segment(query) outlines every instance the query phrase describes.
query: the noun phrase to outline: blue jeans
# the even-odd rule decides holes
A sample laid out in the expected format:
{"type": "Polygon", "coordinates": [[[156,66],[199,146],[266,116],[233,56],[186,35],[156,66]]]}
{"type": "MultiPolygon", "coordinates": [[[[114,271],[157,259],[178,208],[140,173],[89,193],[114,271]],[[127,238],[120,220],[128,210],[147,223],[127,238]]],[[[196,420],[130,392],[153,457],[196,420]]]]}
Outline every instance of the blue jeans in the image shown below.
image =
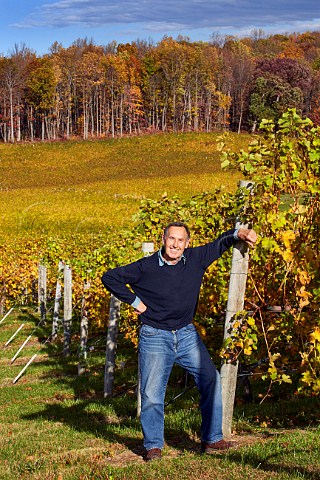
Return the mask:
{"type": "Polygon", "coordinates": [[[202,418],[201,429],[201,441],[212,443],[222,439],[222,404],[220,376],[215,367],[205,346],[192,323],[176,331],[166,331],[143,324],[140,329],[139,356],[141,383],[141,422],[144,438],[144,447],[148,450],[152,448],[163,448],[164,440],[164,403],[167,384],[174,363],[178,364],[193,376],[200,394],[200,405],[202,418]]]}

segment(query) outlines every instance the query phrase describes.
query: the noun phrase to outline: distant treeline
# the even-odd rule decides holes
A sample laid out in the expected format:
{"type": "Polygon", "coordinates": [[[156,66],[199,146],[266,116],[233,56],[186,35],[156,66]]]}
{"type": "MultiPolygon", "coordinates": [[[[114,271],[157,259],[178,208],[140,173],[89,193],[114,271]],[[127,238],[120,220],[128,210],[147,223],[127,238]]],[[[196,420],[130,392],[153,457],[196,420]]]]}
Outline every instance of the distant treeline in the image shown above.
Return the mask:
{"type": "Polygon", "coordinates": [[[175,131],[254,130],[263,117],[276,120],[289,108],[296,108],[299,113],[312,119],[315,124],[320,124],[320,32],[310,32],[298,34],[266,36],[262,31],[253,31],[249,38],[213,35],[210,42],[191,42],[187,37],[165,37],[157,44],[141,40],[125,44],[111,43],[105,46],[96,46],[92,40],[80,39],[67,48],[56,42],[51,46],[49,55],[39,56],[24,45],[15,47],[9,56],[0,56],[0,140],[6,142],[29,140],[54,140],[81,137],[85,139],[151,132],[175,131]]]}

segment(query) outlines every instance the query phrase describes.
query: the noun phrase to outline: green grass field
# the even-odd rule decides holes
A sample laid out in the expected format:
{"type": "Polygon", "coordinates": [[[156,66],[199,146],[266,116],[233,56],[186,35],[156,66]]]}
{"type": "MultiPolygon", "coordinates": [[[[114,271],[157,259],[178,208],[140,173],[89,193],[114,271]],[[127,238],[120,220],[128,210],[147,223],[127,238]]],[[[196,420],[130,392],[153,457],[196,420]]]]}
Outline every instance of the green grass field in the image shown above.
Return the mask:
{"type": "MultiPolygon", "coordinates": [[[[0,145],[0,184],[1,194],[0,215],[3,235],[29,235],[44,234],[57,235],[61,232],[99,233],[109,228],[129,226],[133,215],[138,209],[142,197],[159,198],[165,191],[170,195],[176,194],[185,197],[211,190],[218,186],[225,185],[228,190],[236,187],[239,177],[221,171],[219,157],[216,147],[217,134],[168,134],[92,142],[82,142],[11,145],[0,145]]],[[[234,136],[230,136],[230,147],[241,148],[248,143],[248,136],[234,136]]]]}
{"type": "MultiPolygon", "coordinates": [[[[92,338],[89,343],[91,347],[86,375],[77,376],[77,339],[73,341],[72,354],[67,360],[62,358],[62,344],[43,343],[50,331],[50,324],[40,328],[37,312],[26,308],[15,309],[0,325],[0,476],[1,480],[26,479],[70,480],[87,479],[124,479],[128,480],[153,479],[229,480],[320,479],[320,425],[319,403],[316,398],[297,398],[259,403],[238,405],[234,411],[233,439],[240,446],[228,453],[206,457],[200,456],[199,431],[200,420],[197,391],[193,388],[166,408],[165,431],[166,443],[163,460],[146,465],[142,459],[142,437],[139,422],[136,416],[136,401],[135,390],[137,367],[137,358],[133,349],[124,339],[119,340],[115,377],[115,397],[103,399],[103,385],[105,340],[103,336],[92,338]],[[30,334],[34,335],[13,363],[10,362],[23,342],[30,334]],[[36,359],[14,385],[14,380],[35,353],[36,359]],[[23,322],[25,326],[6,348],[6,343],[23,322]]],[[[167,401],[184,390],[182,371],[175,369],[170,380],[167,395],[167,401]]]]}

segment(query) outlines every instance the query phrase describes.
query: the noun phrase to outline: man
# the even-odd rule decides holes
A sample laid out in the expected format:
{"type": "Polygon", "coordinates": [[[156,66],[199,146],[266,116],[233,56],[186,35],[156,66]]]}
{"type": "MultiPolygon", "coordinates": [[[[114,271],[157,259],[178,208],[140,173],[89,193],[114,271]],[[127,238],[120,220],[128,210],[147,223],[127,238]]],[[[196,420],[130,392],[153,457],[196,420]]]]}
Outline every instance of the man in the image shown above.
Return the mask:
{"type": "Polygon", "coordinates": [[[203,276],[208,266],[217,259],[239,239],[253,246],[258,236],[253,230],[241,228],[228,230],[211,243],[189,249],[190,233],[189,228],[182,222],[172,222],[165,228],[162,239],[162,249],[149,257],[145,257],[131,264],[110,270],[101,277],[105,287],[120,300],[131,305],[140,316],[141,322],[139,345],[141,384],[141,422],[144,438],[145,460],[148,461],[160,458],[164,442],[164,402],[167,383],[174,363],[178,364],[193,376],[200,394],[200,405],[202,418],[201,429],[201,451],[208,454],[220,450],[226,450],[232,447],[232,443],[224,440],[222,433],[222,403],[220,377],[205,346],[192,323],[197,304],[203,276]]]}

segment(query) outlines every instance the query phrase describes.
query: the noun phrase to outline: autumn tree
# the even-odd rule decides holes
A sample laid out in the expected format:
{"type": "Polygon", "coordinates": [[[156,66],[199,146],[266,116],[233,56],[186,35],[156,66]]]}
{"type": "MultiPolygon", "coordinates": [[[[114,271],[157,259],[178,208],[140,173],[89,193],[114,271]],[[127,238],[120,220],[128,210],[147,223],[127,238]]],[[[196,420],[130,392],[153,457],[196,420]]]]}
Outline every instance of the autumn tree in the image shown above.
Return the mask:
{"type": "Polygon", "coordinates": [[[20,141],[22,137],[22,131],[25,125],[25,118],[23,90],[25,83],[25,73],[28,63],[35,58],[35,53],[24,45],[20,47],[15,45],[10,57],[0,57],[0,86],[1,94],[0,113],[2,120],[2,137],[4,141],[20,141]]]}
{"type": "Polygon", "coordinates": [[[103,120],[101,116],[101,100],[103,77],[103,71],[101,67],[101,61],[102,55],[96,51],[84,53],[81,59],[81,70],[77,71],[76,79],[78,84],[78,89],[81,93],[80,101],[82,99],[82,114],[78,121],[82,124],[83,138],[87,140],[90,127],[92,136],[100,131],[103,120]]]}
{"type": "Polygon", "coordinates": [[[3,141],[19,141],[23,138],[67,138],[80,135],[84,138],[140,133],[144,130],[205,131],[232,129],[239,132],[251,125],[255,126],[265,117],[277,120],[288,107],[294,107],[318,124],[319,118],[319,96],[320,32],[284,35],[268,35],[257,29],[250,36],[240,39],[235,36],[213,36],[211,42],[193,42],[187,37],[179,36],[175,39],[166,36],[156,44],[150,41],[138,40],[131,43],[119,44],[115,41],[103,46],[98,46],[90,39],[77,39],[69,48],[64,48],[61,43],[55,42],[50,49],[50,54],[39,58],[30,50],[25,47],[16,47],[9,57],[0,57],[0,134],[3,141]]]}
{"type": "MultiPolygon", "coordinates": [[[[45,57],[40,59],[37,59],[29,64],[26,81],[25,95],[26,101],[30,108],[30,118],[33,118],[33,110],[36,115],[36,127],[39,121],[41,125],[41,139],[44,140],[46,135],[49,140],[51,138],[52,126],[54,119],[54,113],[56,86],[56,80],[52,62],[49,58],[45,57]]],[[[31,121],[31,138],[33,138],[33,121],[31,121]]]]}
{"type": "Polygon", "coordinates": [[[230,83],[230,95],[232,99],[231,110],[231,125],[237,128],[239,134],[241,130],[243,121],[247,112],[249,95],[254,71],[254,61],[251,50],[244,42],[237,40],[230,40],[225,46],[223,50],[224,65],[225,65],[231,76],[230,83]]]}
{"type": "Polygon", "coordinates": [[[138,132],[140,131],[140,121],[143,115],[141,81],[141,59],[139,58],[137,45],[133,44],[132,45],[128,44],[124,44],[118,45],[117,54],[122,63],[123,61],[126,74],[122,106],[123,104],[122,127],[131,134],[133,131],[138,132]]]}
{"type": "Polygon", "coordinates": [[[108,126],[109,124],[108,131],[110,128],[112,137],[115,137],[116,133],[122,134],[122,101],[126,76],[125,63],[124,59],[112,54],[108,54],[102,59],[101,66],[103,70],[106,89],[108,93],[107,116],[108,126]]]}
{"type": "Polygon", "coordinates": [[[218,95],[215,80],[219,62],[216,48],[212,45],[208,45],[200,42],[196,44],[188,44],[187,51],[188,57],[188,65],[185,78],[184,99],[183,113],[181,129],[183,130],[187,125],[188,130],[192,130],[197,131],[204,128],[209,131],[217,118],[216,114],[219,109],[218,103],[218,95]]]}
{"type": "Polygon", "coordinates": [[[258,61],[254,75],[255,79],[252,90],[250,102],[250,112],[254,123],[259,122],[264,118],[272,119],[276,121],[288,108],[295,108],[304,113],[308,112],[308,107],[311,89],[312,75],[310,68],[296,60],[289,58],[276,58],[274,59],[266,59],[258,61]]]}
{"type": "Polygon", "coordinates": [[[170,37],[165,37],[159,44],[156,51],[157,59],[160,65],[160,70],[163,78],[162,87],[163,106],[162,117],[162,129],[165,130],[167,126],[171,127],[174,131],[178,131],[179,119],[181,116],[181,103],[184,93],[184,86],[187,64],[187,49],[184,44],[174,40],[170,37]]]}
{"type": "Polygon", "coordinates": [[[14,113],[15,109],[15,104],[14,100],[15,94],[18,84],[18,69],[12,58],[0,58],[0,87],[3,93],[2,98],[3,98],[2,109],[2,136],[4,140],[14,142],[15,138],[15,117],[14,113]]]}
{"type": "Polygon", "coordinates": [[[253,93],[251,94],[250,105],[249,107],[253,122],[253,130],[255,129],[255,125],[260,122],[265,118],[271,120],[277,121],[288,108],[294,108],[298,107],[301,112],[302,108],[303,96],[301,90],[297,87],[293,88],[286,82],[278,76],[273,74],[268,73],[263,77],[258,77],[254,84],[253,93]]]}
{"type": "Polygon", "coordinates": [[[147,127],[156,130],[161,129],[161,112],[162,106],[161,83],[160,63],[158,61],[156,57],[155,49],[152,48],[146,52],[141,60],[141,89],[144,108],[144,118],[147,127]]]}

